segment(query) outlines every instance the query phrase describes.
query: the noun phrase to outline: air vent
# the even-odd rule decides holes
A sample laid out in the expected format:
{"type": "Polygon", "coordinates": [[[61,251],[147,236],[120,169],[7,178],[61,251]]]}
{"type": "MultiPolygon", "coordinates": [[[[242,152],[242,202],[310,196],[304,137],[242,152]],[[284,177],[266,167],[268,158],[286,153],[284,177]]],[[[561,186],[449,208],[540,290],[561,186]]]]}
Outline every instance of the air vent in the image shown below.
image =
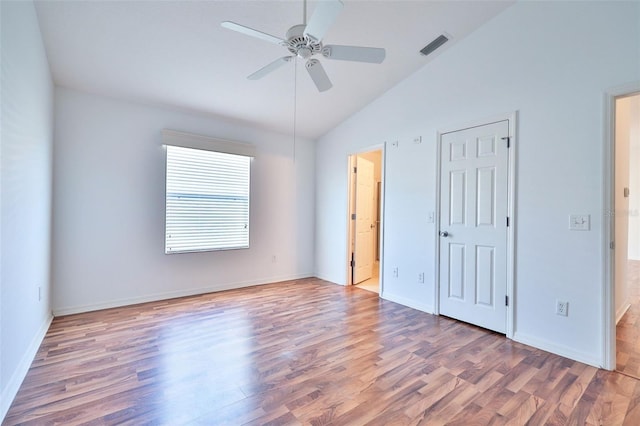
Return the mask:
{"type": "Polygon", "coordinates": [[[430,54],[440,47],[449,40],[446,36],[442,35],[441,35],[438,37],[422,49],[421,48],[420,52],[422,55],[426,56],[430,54]]]}

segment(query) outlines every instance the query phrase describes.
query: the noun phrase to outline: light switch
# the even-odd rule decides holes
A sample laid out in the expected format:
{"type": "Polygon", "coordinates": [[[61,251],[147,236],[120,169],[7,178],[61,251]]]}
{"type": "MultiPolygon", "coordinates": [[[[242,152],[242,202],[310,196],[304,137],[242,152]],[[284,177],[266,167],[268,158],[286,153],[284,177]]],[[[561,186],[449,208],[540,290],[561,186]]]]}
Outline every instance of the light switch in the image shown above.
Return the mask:
{"type": "Polygon", "coordinates": [[[590,215],[582,214],[570,214],[570,219],[569,230],[590,231],[590,215]]]}

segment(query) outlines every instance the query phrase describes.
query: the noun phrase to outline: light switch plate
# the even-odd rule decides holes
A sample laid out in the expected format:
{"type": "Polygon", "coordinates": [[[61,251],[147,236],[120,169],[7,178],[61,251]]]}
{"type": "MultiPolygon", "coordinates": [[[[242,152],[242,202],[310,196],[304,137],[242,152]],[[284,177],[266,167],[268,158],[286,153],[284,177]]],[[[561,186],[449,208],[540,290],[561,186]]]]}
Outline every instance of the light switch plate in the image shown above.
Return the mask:
{"type": "Polygon", "coordinates": [[[590,215],[586,214],[571,214],[570,217],[569,230],[590,231],[590,215]]]}

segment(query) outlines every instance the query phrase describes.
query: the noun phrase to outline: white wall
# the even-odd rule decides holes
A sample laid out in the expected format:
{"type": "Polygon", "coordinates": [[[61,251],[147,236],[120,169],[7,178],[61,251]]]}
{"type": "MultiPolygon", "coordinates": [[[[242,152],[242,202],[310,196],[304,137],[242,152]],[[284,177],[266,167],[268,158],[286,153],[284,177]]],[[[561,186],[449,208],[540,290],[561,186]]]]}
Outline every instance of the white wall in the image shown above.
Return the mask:
{"type": "Polygon", "coordinates": [[[292,137],[273,134],[213,117],[124,102],[57,87],[55,96],[56,119],[54,154],[53,262],[54,314],[84,311],[136,302],[309,276],[313,274],[314,173],[314,147],[312,142],[297,140],[294,162],[292,137]],[[257,155],[252,164],[250,249],[199,253],[164,255],[164,178],[165,156],[160,133],[163,128],[252,143],[257,146],[257,155]]]}
{"type": "Polygon", "coordinates": [[[385,188],[384,297],[429,311],[433,310],[436,230],[426,219],[436,204],[436,132],[440,129],[518,110],[519,114],[516,169],[516,250],[515,339],[547,350],[596,365],[602,363],[602,315],[603,273],[602,269],[603,173],[603,95],[607,89],[640,78],[640,2],[518,2],[318,141],[316,156],[317,178],[316,268],[318,276],[344,284],[346,185],[347,154],[368,145],[386,141],[385,188]],[[571,213],[591,214],[591,232],[568,231],[568,218],[571,213]],[[568,318],[554,314],[556,299],[570,301],[568,318]],[[427,283],[417,284],[417,273],[425,271],[427,283]],[[392,278],[391,266],[399,267],[399,278],[392,278]],[[422,135],[422,144],[413,144],[413,138],[422,135]],[[392,141],[399,141],[399,147],[391,147],[392,141]]]}
{"type": "Polygon", "coordinates": [[[1,1],[0,5],[1,23],[1,71],[0,211],[0,422],[5,415],[28,369],[51,319],[49,291],[50,283],[50,264],[51,160],[53,133],[53,86],[33,4],[29,2],[1,1]]]}

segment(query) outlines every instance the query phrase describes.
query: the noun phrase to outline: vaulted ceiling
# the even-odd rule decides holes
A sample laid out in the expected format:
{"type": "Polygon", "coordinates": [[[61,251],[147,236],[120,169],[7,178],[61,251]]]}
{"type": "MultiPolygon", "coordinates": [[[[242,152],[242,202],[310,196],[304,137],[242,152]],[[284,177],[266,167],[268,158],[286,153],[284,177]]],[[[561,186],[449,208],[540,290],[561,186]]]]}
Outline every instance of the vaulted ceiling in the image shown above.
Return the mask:
{"type": "MultiPolygon", "coordinates": [[[[408,76],[451,48],[469,34],[513,3],[509,1],[388,1],[343,0],[345,6],[323,40],[325,44],[359,45],[386,48],[386,58],[382,65],[331,60],[319,57],[334,87],[320,94],[307,74],[302,60],[293,61],[259,80],[247,80],[247,76],[274,60],[287,54],[287,49],[220,27],[222,21],[233,21],[282,38],[291,26],[302,23],[303,1],[57,1],[36,1],[36,8],[54,80],[57,85],[122,99],[212,114],[257,127],[289,134],[293,131],[294,99],[297,106],[297,135],[314,139],[318,138],[408,76]],[[429,57],[420,55],[419,50],[443,32],[451,36],[451,40],[429,57]]],[[[317,2],[309,1],[308,16],[312,16],[317,2]]]]}

